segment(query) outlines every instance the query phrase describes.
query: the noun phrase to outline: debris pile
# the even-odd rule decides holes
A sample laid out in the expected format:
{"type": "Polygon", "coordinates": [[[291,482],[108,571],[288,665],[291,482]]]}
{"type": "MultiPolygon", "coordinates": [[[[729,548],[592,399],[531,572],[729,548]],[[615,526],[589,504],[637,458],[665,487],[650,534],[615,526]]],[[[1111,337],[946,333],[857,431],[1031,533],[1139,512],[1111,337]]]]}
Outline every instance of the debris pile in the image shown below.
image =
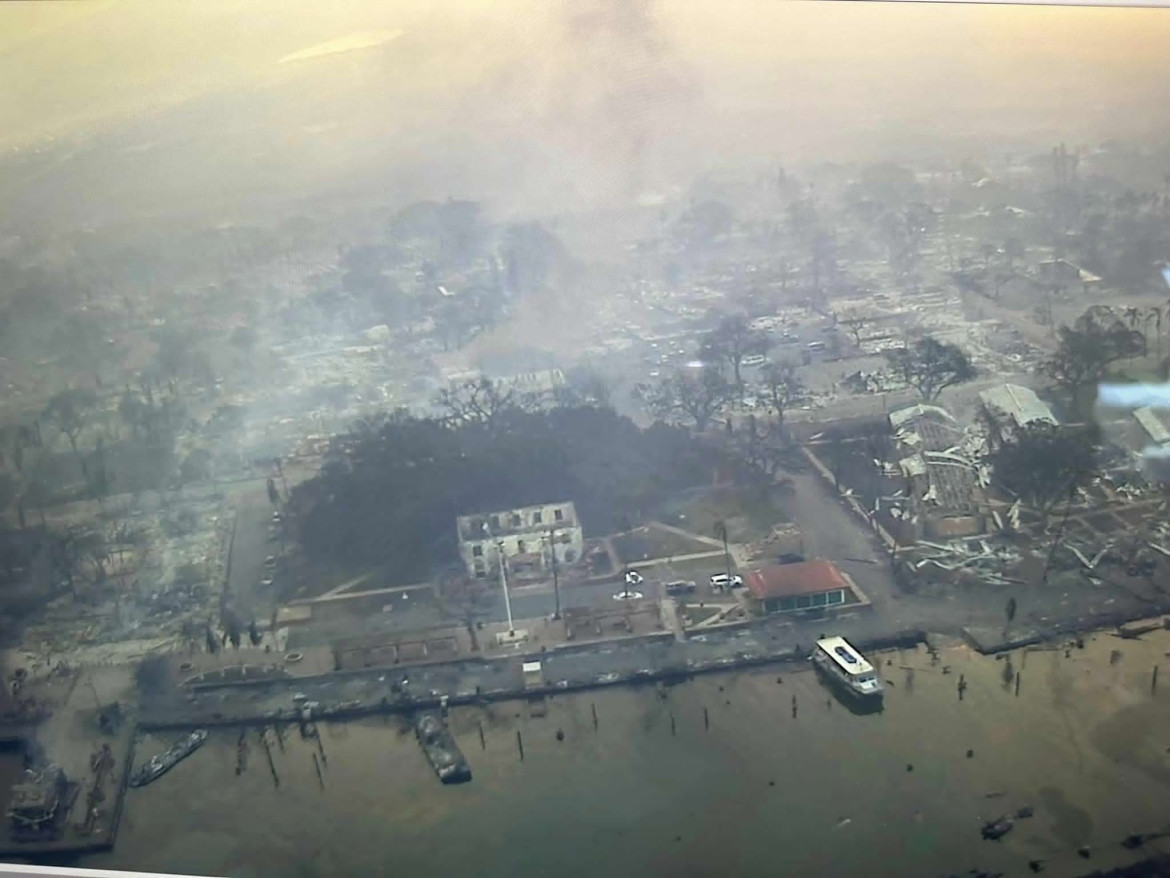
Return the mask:
{"type": "Polygon", "coordinates": [[[953,541],[945,543],[918,541],[914,559],[908,562],[912,569],[925,572],[941,570],[951,574],[966,571],[977,575],[984,582],[1000,585],[1017,584],[1021,581],[1010,575],[1009,569],[1021,561],[1021,552],[1013,546],[979,538],[953,541]]]}

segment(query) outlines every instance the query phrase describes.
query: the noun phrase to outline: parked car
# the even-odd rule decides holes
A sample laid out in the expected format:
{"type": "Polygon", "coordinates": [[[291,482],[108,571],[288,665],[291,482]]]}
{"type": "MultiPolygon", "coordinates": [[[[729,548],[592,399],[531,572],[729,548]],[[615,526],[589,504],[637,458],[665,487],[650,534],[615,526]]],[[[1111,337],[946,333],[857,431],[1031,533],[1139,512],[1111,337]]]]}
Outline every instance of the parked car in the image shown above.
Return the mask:
{"type": "Polygon", "coordinates": [[[726,574],[715,574],[710,577],[710,584],[712,588],[719,591],[723,591],[729,587],[733,588],[743,586],[742,576],[733,573],[730,577],[726,574]]]}
{"type": "Polygon", "coordinates": [[[643,576],[638,571],[630,569],[625,572],[625,582],[629,585],[640,585],[644,580],[643,576]]]}
{"type": "Polygon", "coordinates": [[[679,580],[666,583],[664,587],[666,594],[673,596],[693,593],[696,589],[696,585],[694,581],[679,580]]]}
{"type": "Polygon", "coordinates": [[[760,366],[767,362],[766,356],[762,354],[750,354],[742,358],[741,364],[744,366],[751,367],[760,366]]]}
{"type": "Polygon", "coordinates": [[[793,552],[783,553],[777,557],[777,563],[781,565],[800,563],[804,562],[806,559],[802,554],[793,552]]]}

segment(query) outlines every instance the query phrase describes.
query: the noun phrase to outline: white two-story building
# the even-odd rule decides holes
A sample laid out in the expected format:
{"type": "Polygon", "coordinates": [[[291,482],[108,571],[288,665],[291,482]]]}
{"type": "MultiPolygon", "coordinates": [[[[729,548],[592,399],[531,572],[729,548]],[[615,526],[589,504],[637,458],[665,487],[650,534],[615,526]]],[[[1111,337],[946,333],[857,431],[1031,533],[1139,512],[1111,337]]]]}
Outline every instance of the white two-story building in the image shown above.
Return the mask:
{"type": "Polygon", "coordinates": [[[509,574],[524,577],[544,576],[550,572],[554,553],[557,564],[566,566],[580,561],[584,548],[583,533],[572,502],[558,502],[482,514],[460,516],[456,521],[460,555],[470,575],[481,578],[497,575],[501,556],[506,560],[509,574]]]}

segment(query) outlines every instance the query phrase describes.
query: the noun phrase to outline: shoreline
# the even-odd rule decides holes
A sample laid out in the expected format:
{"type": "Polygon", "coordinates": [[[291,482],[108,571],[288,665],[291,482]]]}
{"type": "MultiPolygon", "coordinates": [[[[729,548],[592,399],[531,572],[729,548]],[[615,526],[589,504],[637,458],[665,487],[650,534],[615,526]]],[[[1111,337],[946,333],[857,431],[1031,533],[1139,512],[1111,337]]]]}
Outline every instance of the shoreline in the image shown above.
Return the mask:
{"type": "MultiPolygon", "coordinates": [[[[618,686],[679,682],[696,676],[775,664],[792,664],[806,660],[809,650],[794,646],[763,652],[745,649],[727,657],[703,660],[689,659],[634,671],[611,670],[587,679],[566,679],[534,686],[517,686],[434,689],[426,695],[393,694],[389,676],[424,670],[438,672],[492,664],[505,666],[527,660],[547,660],[560,654],[560,650],[490,658],[468,658],[453,662],[373,668],[303,677],[245,680],[195,684],[189,690],[201,694],[247,692],[254,699],[258,693],[273,697],[319,686],[326,690],[352,684],[386,683],[385,693],[374,699],[344,699],[311,711],[311,720],[347,720],[382,714],[400,714],[435,708],[519,700],[618,686]]],[[[1010,638],[991,629],[964,626],[957,635],[979,654],[991,656],[1032,646],[1058,638],[1115,629],[1131,623],[1164,618],[1170,611],[1170,604],[1029,628],[1010,638]]],[[[138,727],[143,731],[179,730],[197,727],[236,727],[300,722],[298,709],[257,705],[247,712],[201,711],[175,717],[175,702],[141,710],[138,727]]],[[[862,652],[911,647],[941,634],[916,628],[884,634],[849,637],[862,652]]],[[[619,640],[574,647],[573,653],[597,657],[619,640]]]]}

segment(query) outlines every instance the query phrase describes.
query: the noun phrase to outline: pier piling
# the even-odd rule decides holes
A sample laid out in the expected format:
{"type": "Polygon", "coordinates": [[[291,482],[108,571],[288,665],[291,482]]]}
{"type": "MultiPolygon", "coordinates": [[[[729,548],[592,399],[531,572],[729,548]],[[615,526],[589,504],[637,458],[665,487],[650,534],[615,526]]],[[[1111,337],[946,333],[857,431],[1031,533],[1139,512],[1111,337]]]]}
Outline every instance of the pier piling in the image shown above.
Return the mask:
{"type": "Polygon", "coordinates": [[[524,751],[521,732],[518,729],[516,732],[516,737],[519,754],[520,761],[524,761],[524,751]]]}
{"type": "Polygon", "coordinates": [[[278,775],[275,767],[270,745],[267,738],[267,729],[262,727],[259,732],[259,736],[263,747],[274,783],[274,787],[279,788],[280,784],[278,775]]]}
{"type": "Polygon", "coordinates": [[[311,754],[314,766],[319,782],[320,787],[323,791],[325,788],[325,783],[320,763],[318,759],[318,755],[315,752],[311,754]]]}

